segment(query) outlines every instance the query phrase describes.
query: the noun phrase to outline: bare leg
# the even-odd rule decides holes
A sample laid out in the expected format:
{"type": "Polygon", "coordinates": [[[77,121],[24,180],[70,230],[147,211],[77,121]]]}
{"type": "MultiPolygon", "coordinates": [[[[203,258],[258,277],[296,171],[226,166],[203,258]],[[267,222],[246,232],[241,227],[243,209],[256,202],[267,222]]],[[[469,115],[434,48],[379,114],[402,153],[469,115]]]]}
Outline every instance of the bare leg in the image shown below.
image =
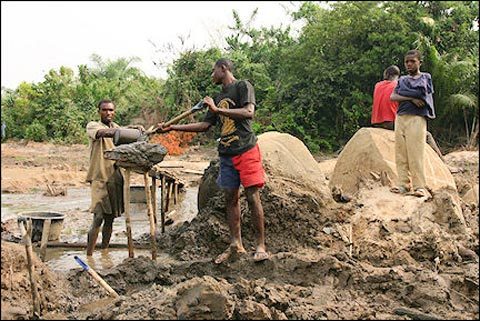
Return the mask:
{"type": "Polygon", "coordinates": [[[246,252],[243,246],[241,238],[241,225],[240,214],[239,193],[239,189],[232,189],[230,190],[225,190],[225,191],[227,218],[228,223],[230,232],[230,245],[228,249],[216,258],[215,263],[219,264],[223,262],[229,258],[233,252],[242,253],[246,252]]]}
{"type": "Polygon", "coordinates": [[[112,215],[105,216],[102,232],[102,248],[104,249],[108,248],[110,241],[112,233],[114,216],[113,215],[112,215]]]}
{"type": "Polygon", "coordinates": [[[252,219],[256,236],[257,245],[256,252],[254,256],[254,261],[260,261],[270,258],[266,250],[265,241],[264,218],[264,214],[262,206],[258,187],[253,186],[246,188],[247,202],[248,200],[249,207],[252,214],[252,219]]]}
{"type": "Polygon", "coordinates": [[[94,216],[91,228],[90,229],[87,236],[87,256],[91,256],[92,255],[96,245],[97,240],[101,225],[103,220],[101,215],[95,213],[94,216]]]}

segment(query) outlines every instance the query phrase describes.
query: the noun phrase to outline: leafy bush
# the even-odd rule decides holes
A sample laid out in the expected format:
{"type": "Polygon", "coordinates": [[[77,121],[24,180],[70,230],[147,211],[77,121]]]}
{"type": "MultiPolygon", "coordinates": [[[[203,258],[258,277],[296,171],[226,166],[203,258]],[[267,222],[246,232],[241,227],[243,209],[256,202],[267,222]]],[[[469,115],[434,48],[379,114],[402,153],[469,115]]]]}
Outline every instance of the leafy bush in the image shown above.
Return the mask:
{"type": "Polygon", "coordinates": [[[47,137],[47,131],[44,125],[40,124],[38,121],[35,121],[27,127],[26,130],[25,134],[25,138],[31,140],[38,142],[44,141],[47,137]]]}

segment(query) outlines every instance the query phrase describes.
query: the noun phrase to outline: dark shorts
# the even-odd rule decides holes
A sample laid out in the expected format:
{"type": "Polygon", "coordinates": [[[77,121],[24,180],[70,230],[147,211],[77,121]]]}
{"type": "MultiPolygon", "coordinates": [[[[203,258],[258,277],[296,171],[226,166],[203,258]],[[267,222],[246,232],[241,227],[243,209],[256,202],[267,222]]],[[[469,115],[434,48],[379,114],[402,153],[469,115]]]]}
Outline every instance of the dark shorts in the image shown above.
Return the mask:
{"type": "Polygon", "coordinates": [[[227,189],[238,189],[241,183],[245,188],[254,186],[263,187],[265,183],[265,173],[262,164],[261,154],[257,143],[257,145],[242,154],[231,157],[220,156],[220,166],[219,175],[217,179],[217,183],[220,188],[227,189]]]}

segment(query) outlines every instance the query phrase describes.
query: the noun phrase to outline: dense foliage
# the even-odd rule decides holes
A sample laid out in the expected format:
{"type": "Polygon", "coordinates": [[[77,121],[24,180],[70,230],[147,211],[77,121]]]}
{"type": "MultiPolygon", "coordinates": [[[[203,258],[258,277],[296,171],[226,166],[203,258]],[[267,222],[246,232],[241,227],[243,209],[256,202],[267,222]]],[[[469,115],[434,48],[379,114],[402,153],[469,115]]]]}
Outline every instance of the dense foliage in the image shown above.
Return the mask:
{"type": "Polygon", "coordinates": [[[100,57],[93,55],[92,59],[95,63],[95,67],[89,68],[83,64],[78,67],[78,76],[74,76],[73,70],[62,66],[58,71],[50,70],[42,83],[21,83],[15,91],[8,90],[2,91],[2,122],[5,122],[7,137],[24,138],[38,141],[49,140],[65,143],[86,143],[86,138],[85,126],[89,120],[98,120],[97,107],[98,101],[105,98],[111,99],[116,102],[117,110],[116,121],[121,124],[127,123],[145,106],[154,107],[158,104],[158,94],[162,85],[159,81],[145,76],[140,70],[129,66],[134,59],[121,59],[104,62],[100,57]]]}
{"type": "MultiPolygon", "coordinates": [[[[220,89],[211,83],[210,76],[213,63],[220,57],[227,57],[235,61],[237,78],[250,80],[255,87],[257,102],[255,130],[259,133],[269,130],[287,132],[303,140],[312,152],[338,150],[360,127],[369,125],[374,84],[382,79],[383,70],[390,65],[397,64],[404,74],[403,57],[407,50],[417,48],[423,52],[424,58],[421,70],[432,74],[435,92],[434,97],[438,117],[429,123],[429,129],[443,148],[461,145],[475,147],[478,141],[478,66],[479,52],[478,29],[479,1],[335,1],[327,8],[315,2],[304,2],[292,14],[293,18],[303,22],[303,27],[295,37],[289,27],[267,28],[258,29],[251,27],[251,21],[243,22],[234,10],[230,34],[225,40],[227,47],[183,51],[169,68],[167,80],[162,81],[144,76],[138,69],[129,67],[131,60],[122,59],[105,63],[98,57],[94,57],[98,67],[91,69],[80,65],[78,78],[67,68],[49,72],[42,83],[34,84],[22,83],[15,91],[2,91],[2,118],[7,124],[7,134],[12,137],[40,140],[49,139],[68,142],[83,141],[85,123],[95,117],[95,103],[103,97],[117,101],[119,123],[127,123],[143,109],[157,110],[162,120],[174,116],[185,110],[206,95],[212,95],[220,89]]],[[[256,19],[256,12],[252,12],[251,20],[256,19]]]]}

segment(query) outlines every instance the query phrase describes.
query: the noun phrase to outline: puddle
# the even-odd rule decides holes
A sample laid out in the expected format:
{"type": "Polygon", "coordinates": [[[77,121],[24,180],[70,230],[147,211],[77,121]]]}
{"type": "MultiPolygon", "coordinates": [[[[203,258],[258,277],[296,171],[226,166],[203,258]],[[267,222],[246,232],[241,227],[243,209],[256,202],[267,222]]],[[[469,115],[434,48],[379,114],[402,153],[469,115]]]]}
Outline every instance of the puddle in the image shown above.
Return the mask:
{"type": "MultiPolygon", "coordinates": [[[[128,258],[128,249],[114,249],[96,250],[91,257],[87,257],[85,251],[77,249],[76,250],[57,248],[47,248],[46,255],[46,263],[49,268],[55,271],[64,272],[72,269],[81,268],[81,267],[73,257],[77,256],[90,266],[93,270],[98,271],[107,270],[121,263],[128,258]]],[[[150,250],[144,249],[134,249],[134,257],[138,257],[143,256],[151,258],[151,254],[150,250]]],[[[157,261],[165,260],[169,258],[168,254],[161,253],[157,253],[157,261]]]]}
{"type": "MultiPolygon", "coordinates": [[[[48,211],[64,213],[65,217],[61,235],[59,241],[71,243],[86,243],[88,231],[92,222],[93,215],[87,211],[90,205],[90,187],[68,189],[66,196],[53,197],[45,196],[41,193],[15,194],[1,194],[1,222],[12,220],[16,222],[17,215],[23,211],[48,211]]],[[[106,250],[96,249],[92,257],[87,262],[85,250],[66,248],[47,248],[46,263],[53,271],[65,271],[80,267],[73,257],[77,255],[88,264],[92,263],[92,269],[108,269],[122,262],[128,257],[128,248],[111,248],[106,250]]],[[[175,209],[175,213],[171,218],[175,221],[171,226],[165,226],[167,230],[185,221],[191,221],[197,214],[197,200],[198,186],[187,188],[185,192],[179,194],[178,202],[175,206],[171,200],[169,212],[175,209]]],[[[146,203],[132,203],[130,209],[132,233],[133,240],[144,234],[149,234],[150,228],[146,203]]],[[[114,220],[111,243],[127,243],[125,217],[124,215],[114,220]]],[[[135,249],[135,257],[143,255],[151,258],[151,252],[147,249],[135,249]]],[[[157,233],[161,233],[161,219],[159,210],[157,210],[157,233]]],[[[157,209],[160,207],[160,188],[157,194],[157,209]]],[[[13,234],[20,236],[18,229],[14,223],[13,234]]],[[[166,254],[158,253],[157,260],[162,260],[166,254]]],[[[101,232],[98,239],[101,240],[101,232]]]]}
{"type": "Polygon", "coordinates": [[[65,213],[66,212],[75,210],[80,211],[88,210],[90,203],[90,188],[72,188],[67,190],[67,195],[56,197],[44,196],[42,192],[21,194],[15,193],[1,193],[1,221],[3,222],[12,218],[16,218],[18,213],[25,211],[48,211],[65,213]]]}

